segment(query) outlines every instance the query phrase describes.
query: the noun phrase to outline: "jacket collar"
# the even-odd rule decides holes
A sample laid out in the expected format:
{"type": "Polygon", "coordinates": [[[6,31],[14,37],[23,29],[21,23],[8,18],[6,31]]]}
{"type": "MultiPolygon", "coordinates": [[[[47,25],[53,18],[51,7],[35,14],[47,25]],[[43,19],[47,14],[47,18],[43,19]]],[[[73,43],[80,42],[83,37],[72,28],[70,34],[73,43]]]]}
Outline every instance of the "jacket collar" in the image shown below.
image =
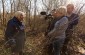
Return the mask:
{"type": "Polygon", "coordinates": [[[14,16],[13,19],[14,22],[16,22],[21,25],[23,23],[21,22],[14,16]]]}

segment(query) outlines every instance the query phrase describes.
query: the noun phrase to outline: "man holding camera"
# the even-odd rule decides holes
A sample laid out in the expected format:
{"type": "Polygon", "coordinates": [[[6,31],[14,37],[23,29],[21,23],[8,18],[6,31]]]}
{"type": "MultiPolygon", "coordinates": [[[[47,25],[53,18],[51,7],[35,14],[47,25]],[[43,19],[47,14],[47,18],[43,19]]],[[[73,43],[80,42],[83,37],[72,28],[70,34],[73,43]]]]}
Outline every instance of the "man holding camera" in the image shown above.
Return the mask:
{"type": "Polygon", "coordinates": [[[47,49],[48,47],[48,55],[60,55],[60,52],[64,42],[66,35],[65,37],[65,32],[68,26],[68,17],[67,19],[66,14],[67,12],[65,7],[60,7],[56,10],[55,11],[52,15],[53,15],[53,19],[51,23],[50,22],[49,30],[48,28],[49,32],[48,31],[47,35],[49,39],[48,41],[50,41],[46,44],[48,44],[47,49]]]}

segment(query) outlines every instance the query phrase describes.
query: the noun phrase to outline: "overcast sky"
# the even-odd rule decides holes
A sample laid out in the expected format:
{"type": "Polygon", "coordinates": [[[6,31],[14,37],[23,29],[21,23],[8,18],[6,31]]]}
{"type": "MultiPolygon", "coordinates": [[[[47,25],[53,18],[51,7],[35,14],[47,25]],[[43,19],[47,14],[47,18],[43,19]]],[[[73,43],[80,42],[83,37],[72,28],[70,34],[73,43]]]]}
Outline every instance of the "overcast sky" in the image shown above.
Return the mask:
{"type": "MultiPolygon", "coordinates": [[[[85,5],[85,0],[68,0],[67,4],[71,3],[75,5],[75,7],[76,7],[80,8],[84,3],[85,5]]],[[[37,4],[38,10],[42,10],[42,5],[43,7],[42,2],[41,0],[36,0],[38,1],[37,4]]],[[[10,1],[9,3],[10,0],[6,0],[5,7],[7,11],[10,11],[10,4],[9,6],[10,1]]],[[[2,4],[1,0],[0,1],[0,9],[2,12],[2,4]]],[[[85,7],[81,10],[84,12],[85,12],[85,7]]]]}

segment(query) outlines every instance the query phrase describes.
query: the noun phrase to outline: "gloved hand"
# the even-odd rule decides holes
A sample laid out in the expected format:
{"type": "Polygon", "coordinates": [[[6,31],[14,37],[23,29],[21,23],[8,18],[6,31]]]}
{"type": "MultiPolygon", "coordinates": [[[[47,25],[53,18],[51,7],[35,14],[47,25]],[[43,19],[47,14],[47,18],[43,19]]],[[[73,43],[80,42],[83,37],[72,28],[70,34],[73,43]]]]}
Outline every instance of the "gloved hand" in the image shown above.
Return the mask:
{"type": "Polygon", "coordinates": [[[20,30],[24,30],[25,29],[24,25],[20,26],[19,25],[20,30]]]}
{"type": "Polygon", "coordinates": [[[10,47],[12,47],[16,46],[16,42],[15,39],[9,39],[8,43],[10,47]]]}

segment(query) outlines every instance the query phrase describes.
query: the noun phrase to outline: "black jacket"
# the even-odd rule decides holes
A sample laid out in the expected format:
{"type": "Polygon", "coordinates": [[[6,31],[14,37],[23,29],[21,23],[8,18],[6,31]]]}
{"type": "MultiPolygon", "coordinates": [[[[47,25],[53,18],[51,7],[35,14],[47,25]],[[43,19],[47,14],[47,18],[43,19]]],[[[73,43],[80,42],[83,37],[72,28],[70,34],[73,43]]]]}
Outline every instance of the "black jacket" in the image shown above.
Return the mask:
{"type": "Polygon", "coordinates": [[[24,25],[21,23],[23,22],[21,22],[15,17],[12,18],[12,19],[8,21],[7,26],[5,33],[5,36],[6,40],[17,37],[15,35],[18,33],[20,36],[21,34],[17,32],[22,32],[24,34],[25,33],[24,30],[24,25]]]}
{"type": "Polygon", "coordinates": [[[78,24],[79,18],[79,16],[78,15],[73,13],[69,18],[68,16],[69,24],[67,29],[73,29],[74,26],[78,24]]]}

